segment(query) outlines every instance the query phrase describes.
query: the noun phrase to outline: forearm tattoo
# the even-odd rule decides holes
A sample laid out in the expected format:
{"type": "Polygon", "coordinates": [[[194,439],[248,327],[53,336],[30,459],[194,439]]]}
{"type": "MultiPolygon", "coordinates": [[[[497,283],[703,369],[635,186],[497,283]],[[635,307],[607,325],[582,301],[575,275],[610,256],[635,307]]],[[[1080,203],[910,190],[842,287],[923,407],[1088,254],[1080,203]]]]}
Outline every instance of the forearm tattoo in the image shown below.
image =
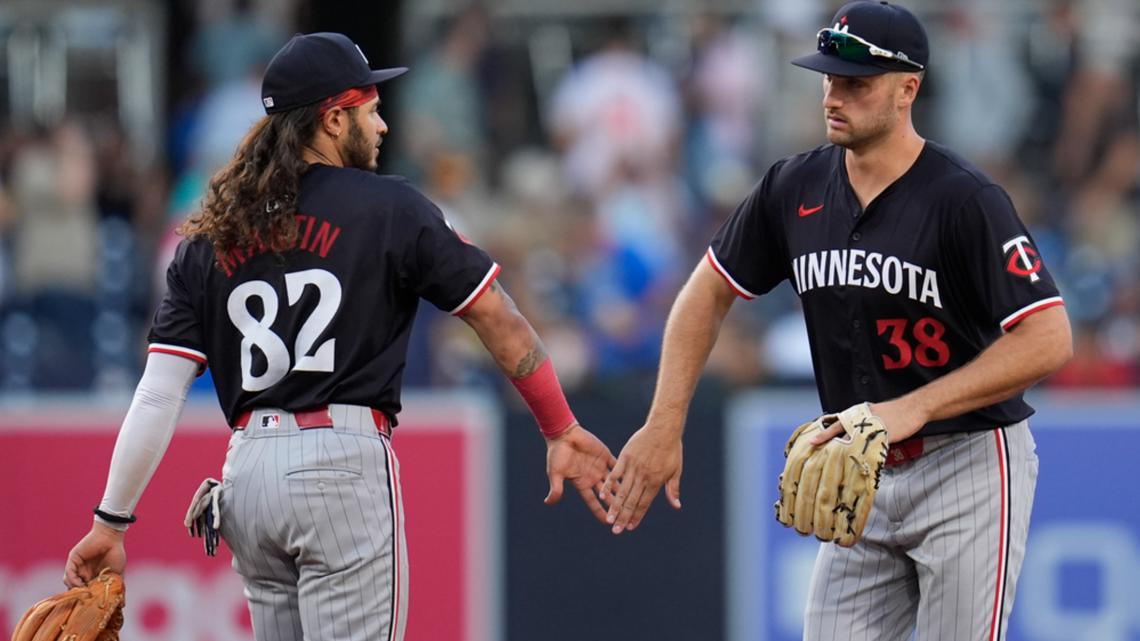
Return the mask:
{"type": "MultiPolygon", "coordinates": [[[[548,357],[540,339],[532,333],[534,343],[533,347],[524,354],[515,366],[509,378],[516,379],[525,377],[535,372],[548,357]]],[[[518,310],[513,300],[497,280],[490,283],[490,291],[501,295],[510,310],[518,316],[518,310]]],[[[503,371],[507,371],[505,366],[503,371]]]]}
{"type": "Polygon", "coordinates": [[[535,372],[545,360],[547,355],[541,343],[538,343],[522,357],[516,366],[512,378],[523,378],[535,372]]]}

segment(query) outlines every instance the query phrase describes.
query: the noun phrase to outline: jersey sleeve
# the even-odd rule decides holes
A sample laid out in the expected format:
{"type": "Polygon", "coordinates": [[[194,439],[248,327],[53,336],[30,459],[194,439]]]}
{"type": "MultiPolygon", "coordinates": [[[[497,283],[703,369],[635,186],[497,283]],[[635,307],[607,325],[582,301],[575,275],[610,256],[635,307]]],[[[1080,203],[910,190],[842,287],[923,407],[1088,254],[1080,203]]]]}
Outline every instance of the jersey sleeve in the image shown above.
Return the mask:
{"type": "Polygon", "coordinates": [[[775,214],[767,205],[772,183],[780,165],[776,164],[715,234],[705,257],[717,272],[721,274],[736,293],[743,298],[752,299],[769,291],[781,282],[787,275],[786,263],[781,259],[783,253],[775,214]]]}
{"type": "Polygon", "coordinates": [[[977,294],[979,301],[992,321],[1008,331],[1024,318],[1042,309],[1063,304],[1062,298],[1029,233],[1017,215],[1007,194],[998,185],[986,185],[968,200],[954,220],[955,228],[953,235],[955,246],[951,249],[963,259],[959,263],[965,271],[966,286],[977,294]]]}
{"type": "Polygon", "coordinates": [[[500,267],[483,250],[471,243],[451,227],[442,214],[427,198],[417,194],[405,209],[411,220],[407,222],[412,233],[402,259],[401,272],[411,290],[441,310],[457,316],[464,314],[489,287],[500,271],[500,267]]]}
{"type": "Polygon", "coordinates": [[[205,370],[207,363],[202,326],[193,304],[194,296],[183,274],[187,271],[190,242],[184,239],[180,244],[167,270],[166,277],[167,289],[155,313],[151,329],[148,336],[148,353],[165,353],[183,357],[199,363],[199,373],[205,370]]]}

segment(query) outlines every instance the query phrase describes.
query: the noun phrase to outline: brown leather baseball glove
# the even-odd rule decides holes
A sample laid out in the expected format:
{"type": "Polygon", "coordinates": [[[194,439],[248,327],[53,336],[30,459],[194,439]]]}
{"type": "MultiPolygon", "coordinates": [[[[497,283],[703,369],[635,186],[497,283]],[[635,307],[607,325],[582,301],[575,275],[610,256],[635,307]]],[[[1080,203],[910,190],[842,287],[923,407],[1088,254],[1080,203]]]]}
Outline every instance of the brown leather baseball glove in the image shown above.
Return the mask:
{"type": "Polygon", "coordinates": [[[861,536],[870,512],[889,447],[886,429],[880,419],[872,414],[867,403],[860,403],[838,414],[825,415],[796,429],[785,447],[786,465],[779,479],[779,499],[775,505],[777,520],[786,527],[792,527],[802,535],[813,534],[822,541],[833,541],[844,547],[852,547],[861,536]],[[847,433],[818,446],[809,443],[812,436],[832,425],[837,420],[847,433]]]}
{"type": "Polygon", "coordinates": [[[106,569],[84,587],[76,587],[44,599],[32,606],[17,623],[11,641],[117,641],[123,621],[123,607],[125,603],[125,586],[121,575],[106,569]]]}

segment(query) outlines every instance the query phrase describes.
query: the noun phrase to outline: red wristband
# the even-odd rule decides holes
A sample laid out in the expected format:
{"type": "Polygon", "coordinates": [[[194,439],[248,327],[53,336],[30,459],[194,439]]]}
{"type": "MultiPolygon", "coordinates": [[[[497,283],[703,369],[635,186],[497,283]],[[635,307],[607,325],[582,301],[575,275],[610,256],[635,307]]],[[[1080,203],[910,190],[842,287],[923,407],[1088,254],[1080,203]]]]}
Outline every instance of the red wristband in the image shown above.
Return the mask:
{"type": "Polygon", "coordinates": [[[535,418],[544,437],[555,438],[568,429],[576,420],[563,393],[551,360],[548,357],[536,371],[522,378],[510,379],[528,406],[535,418]]]}

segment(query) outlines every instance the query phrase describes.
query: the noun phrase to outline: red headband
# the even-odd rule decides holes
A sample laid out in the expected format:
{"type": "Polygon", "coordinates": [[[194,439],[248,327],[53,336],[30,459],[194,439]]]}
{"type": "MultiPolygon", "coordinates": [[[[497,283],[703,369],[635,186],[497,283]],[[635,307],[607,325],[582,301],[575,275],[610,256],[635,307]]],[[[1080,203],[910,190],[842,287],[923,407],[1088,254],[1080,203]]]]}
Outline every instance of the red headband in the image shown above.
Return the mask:
{"type": "Polygon", "coordinates": [[[375,85],[357,88],[351,88],[341,93],[325,99],[320,106],[319,113],[322,115],[334,107],[347,108],[360,106],[379,96],[375,85]]]}

